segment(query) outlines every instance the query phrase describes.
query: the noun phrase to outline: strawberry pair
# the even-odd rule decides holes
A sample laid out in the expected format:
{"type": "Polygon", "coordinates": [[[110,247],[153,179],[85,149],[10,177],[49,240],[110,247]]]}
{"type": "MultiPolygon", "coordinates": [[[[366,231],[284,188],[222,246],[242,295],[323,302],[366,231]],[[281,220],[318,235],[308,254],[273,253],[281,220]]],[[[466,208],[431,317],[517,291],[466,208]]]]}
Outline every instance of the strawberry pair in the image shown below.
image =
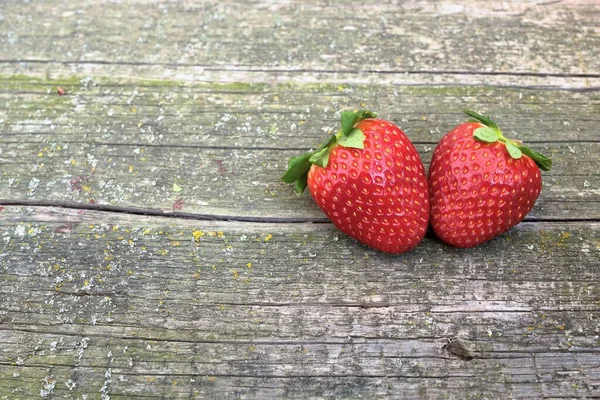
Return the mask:
{"type": "Polygon", "coordinates": [[[287,172],[282,177],[282,181],[294,184],[297,192],[301,193],[308,187],[317,204],[340,230],[370,247],[389,253],[402,253],[415,247],[424,238],[429,221],[434,232],[443,242],[458,247],[472,247],[492,239],[519,223],[532,208],[541,191],[541,175],[539,169],[547,171],[551,166],[551,160],[516,141],[505,138],[495,122],[472,111],[465,112],[474,119],[457,127],[444,136],[434,151],[428,179],[419,155],[411,142],[399,128],[390,122],[378,119],[373,112],[363,110],[342,112],[341,129],[317,149],[290,159],[287,172]]]}

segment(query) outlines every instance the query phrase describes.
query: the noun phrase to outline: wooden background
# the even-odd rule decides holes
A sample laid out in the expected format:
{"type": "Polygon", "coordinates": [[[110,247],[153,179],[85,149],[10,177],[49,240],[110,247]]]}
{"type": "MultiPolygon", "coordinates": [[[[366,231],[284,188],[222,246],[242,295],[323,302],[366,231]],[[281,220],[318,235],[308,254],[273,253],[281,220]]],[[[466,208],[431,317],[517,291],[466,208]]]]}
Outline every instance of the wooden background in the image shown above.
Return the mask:
{"type": "Polygon", "coordinates": [[[285,1],[213,2],[152,0],[104,1],[3,0],[0,15],[0,399],[249,398],[590,398],[600,396],[600,179],[598,170],[600,154],[600,6],[596,0],[534,1],[285,1]],[[392,257],[366,248],[334,229],[307,194],[298,198],[280,179],[289,157],[315,146],[337,128],[340,109],[369,108],[400,126],[414,142],[427,167],[437,141],[465,118],[461,111],[467,107],[494,116],[506,133],[553,157],[555,168],[543,176],[543,191],[533,211],[512,231],[476,249],[452,249],[430,236],[412,252],[392,257]],[[446,343],[455,336],[475,357],[468,361],[446,343]]]}

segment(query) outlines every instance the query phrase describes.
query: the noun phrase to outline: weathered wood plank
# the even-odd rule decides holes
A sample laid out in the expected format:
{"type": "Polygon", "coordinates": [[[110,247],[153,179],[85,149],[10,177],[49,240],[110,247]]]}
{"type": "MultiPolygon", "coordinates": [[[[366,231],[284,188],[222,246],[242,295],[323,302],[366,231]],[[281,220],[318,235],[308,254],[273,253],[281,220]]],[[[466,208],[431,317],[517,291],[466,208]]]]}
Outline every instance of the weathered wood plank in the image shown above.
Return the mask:
{"type": "Polygon", "coordinates": [[[488,244],[472,250],[452,249],[429,237],[413,252],[393,257],[371,251],[339,233],[331,224],[261,224],[181,220],[61,209],[6,207],[0,214],[0,395],[39,396],[41,390],[53,386],[54,396],[127,396],[168,397],[212,396],[264,398],[281,396],[352,397],[363,395],[401,396],[409,398],[513,393],[514,397],[591,396],[600,389],[598,362],[598,257],[600,253],[600,223],[525,223],[488,244]],[[442,350],[447,337],[460,336],[474,352],[475,360],[463,361],[442,350]]]}
{"type": "Polygon", "coordinates": [[[10,78],[0,81],[0,134],[2,173],[0,177],[0,198],[11,200],[72,201],[232,216],[261,216],[285,218],[323,218],[308,196],[298,197],[278,180],[290,156],[316,145],[337,127],[337,111],[357,105],[371,107],[401,126],[415,142],[425,163],[429,162],[431,151],[443,134],[464,119],[460,114],[465,106],[496,114],[505,130],[553,156],[556,168],[544,177],[544,191],[530,218],[541,219],[600,218],[600,179],[594,164],[600,157],[597,130],[600,101],[598,92],[579,92],[471,87],[389,87],[378,85],[224,85],[210,84],[190,85],[174,82],[129,84],[118,81],[45,81],[10,78]],[[55,86],[65,87],[67,95],[57,96],[55,86]],[[176,183],[182,192],[172,191],[176,183]]]}
{"type": "Polygon", "coordinates": [[[87,78],[80,76],[52,80],[5,75],[0,81],[0,115],[3,121],[2,132],[6,141],[52,141],[171,145],[205,147],[212,146],[238,148],[302,148],[319,143],[327,132],[335,130],[339,123],[338,111],[345,109],[363,107],[375,110],[383,117],[398,123],[416,143],[436,144],[441,135],[465,119],[464,108],[480,110],[496,117],[506,132],[515,133],[525,142],[556,141],[599,141],[596,127],[599,123],[600,91],[576,92],[572,91],[459,86],[430,86],[311,84],[186,83],[181,81],[146,81],[134,82],[130,79],[87,78]],[[66,96],[56,94],[57,85],[66,90],[66,96]]]}
{"type": "Polygon", "coordinates": [[[494,6],[485,1],[468,0],[449,3],[422,1],[338,3],[303,1],[278,2],[256,1],[242,3],[233,1],[218,2],[192,1],[169,2],[143,0],[109,4],[96,0],[89,0],[77,3],[45,1],[24,4],[18,1],[5,2],[2,10],[1,35],[9,38],[0,44],[0,58],[4,61],[57,61],[69,63],[118,64],[160,65],[164,67],[190,65],[225,71],[229,69],[281,71],[349,71],[361,74],[365,72],[444,71],[456,73],[565,74],[598,75],[600,62],[596,56],[600,43],[597,27],[598,9],[593,1],[542,2],[538,1],[506,2],[494,6]]]}

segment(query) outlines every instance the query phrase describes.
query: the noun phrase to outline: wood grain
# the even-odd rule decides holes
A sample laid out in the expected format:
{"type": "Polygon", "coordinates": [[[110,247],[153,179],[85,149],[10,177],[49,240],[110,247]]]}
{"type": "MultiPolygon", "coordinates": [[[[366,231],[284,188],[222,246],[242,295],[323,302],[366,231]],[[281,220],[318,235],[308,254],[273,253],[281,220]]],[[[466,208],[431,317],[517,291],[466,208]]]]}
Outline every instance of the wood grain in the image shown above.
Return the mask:
{"type": "Polygon", "coordinates": [[[5,0],[0,13],[0,399],[264,398],[595,398],[600,392],[599,333],[600,179],[597,166],[600,155],[600,58],[599,7],[591,0],[489,2],[477,0],[431,1],[420,0],[341,2],[315,1],[197,1],[133,0],[125,2],[86,0],[75,2],[5,0]],[[544,175],[543,193],[527,220],[499,238],[471,250],[449,248],[430,235],[413,252],[393,257],[370,250],[335,230],[306,194],[299,198],[279,180],[289,157],[315,146],[337,129],[339,110],[369,108],[399,125],[413,141],[426,165],[439,138],[463,120],[466,107],[494,116],[508,137],[517,138],[553,157],[554,169],[544,175]],[[460,358],[448,340],[465,344],[473,359],[460,358]]]}
{"type": "Polygon", "coordinates": [[[487,1],[455,1],[451,3],[420,1],[342,3],[299,1],[281,2],[189,1],[171,2],[142,0],[108,4],[97,0],[88,0],[83,2],[58,4],[53,1],[38,1],[24,5],[19,1],[6,1],[2,11],[2,30],[11,34],[0,46],[0,58],[4,61],[110,64],[161,65],[165,70],[172,66],[191,65],[223,71],[233,69],[281,71],[377,72],[452,72],[456,74],[489,73],[598,76],[600,63],[595,55],[600,44],[600,36],[597,29],[598,9],[592,1],[543,2],[539,1],[505,2],[490,5],[487,1]]]}
{"type": "Polygon", "coordinates": [[[22,396],[37,395],[51,379],[55,396],[100,396],[103,385],[113,399],[119,396],[178,397],[208,396],[289,397],[350,397],[405,393],[408,398],[424,397],[503,394],[506,389],[516,396],[589,396],[599,389],[597,322],[599,231],[598,223],[523,223],[507,234],[479,248],[467,251],[449,248],[429,237],[414,251],[394,258],[365,248],[337,232],[330,224],[260,224],[179,220],[60,209],[7,207],[1,212],[0,279],[0,336],[2,340],[0,394],[19,389],[22,396]],[[472,350],[476,358],[467,362],[442,350],[447,338],[459,335],[472,350]]]}
{"type": "Polygon", "coordinates": [[[553,157],[555,168],[545,175],[543,193],[529,218],[537,220],[599,219],[600,181],[595,163],[600,157],[600,149],[596,129],[600,107],[598,92],[582,92],[474,87],[436,87],[288,84],[284,85],[220,84],[187,84],[175,82],[124,84],[117,80],[82,81],[78,79],[47,81],[13,77],[0,82],[1,162],[5,167],[0,176],[0,199],[15,201],[78,202],[231,217],[249,217],[323,219],[322,214],[307,195],[299,197],[278,179],[285,170],[288,158],[314,147],[337,129],[339,110],[360,106],[370,107],[400,125],[415,143],[426,166],[439,139],[455,125],[465,120],[462,109],[468,107],[495,115],[508,136],[517,137],[553,157]],[[56,93],[56,86],[66,89],[64,97],[56,93]]]}

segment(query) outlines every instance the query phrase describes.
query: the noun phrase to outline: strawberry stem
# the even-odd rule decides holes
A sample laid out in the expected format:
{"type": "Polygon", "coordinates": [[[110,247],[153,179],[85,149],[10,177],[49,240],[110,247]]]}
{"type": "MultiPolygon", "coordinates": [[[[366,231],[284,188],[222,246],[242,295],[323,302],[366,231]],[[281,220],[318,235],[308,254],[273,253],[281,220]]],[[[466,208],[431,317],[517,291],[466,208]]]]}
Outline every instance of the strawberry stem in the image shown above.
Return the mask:
{"type": "Polygon", "coordinates": [[[326,168],[328,164],[330,151],[336,144],[345,147],[362,149],[364,145],[365,136],[363,132],[354,126],[359,122],[365,119],[371,118],[375,118],[376,114],[368,110],[359,110],[357,111],[343,111],[341,114],[341,129],[335,134],[331,136],[329,140],[320,145],[316,150],[305,153],[299,156],[291,157],[288,162],[288,168],[284,175],[281,177],[282,181],[295,185],[295,189],[298,194],[302,194],[307,186],[307,179],[308,173],[312,165],[317,165],[321,167],[326,168]]]}
{"type": "Polygon", "coordinates": [[[534,160],[537,166],[544,171],[549,171],[552,166],[552,160],[544,155],[538,152],[532,150],[517,141],[506,138],[502,133],[495,121],[472,110],[465,110],[464,112],[471,117],[470,122],[477,122],[485,125],[474,130],[473,136],[476,140],[487,143],[494,143],[498,141],[504,143],[508,153],[514,159],[519,159],[524,155],[534,160]]]}

